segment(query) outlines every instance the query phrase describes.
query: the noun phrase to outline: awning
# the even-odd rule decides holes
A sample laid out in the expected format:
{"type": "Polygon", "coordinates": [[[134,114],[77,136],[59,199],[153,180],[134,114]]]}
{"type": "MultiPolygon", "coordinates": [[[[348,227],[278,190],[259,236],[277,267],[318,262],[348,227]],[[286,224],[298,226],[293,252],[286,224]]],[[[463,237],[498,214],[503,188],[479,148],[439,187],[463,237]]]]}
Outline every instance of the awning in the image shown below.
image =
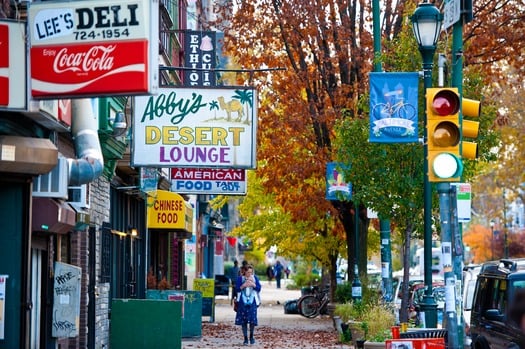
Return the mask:
{"type": "Polygon", "coordinates": [[[37,231],[50,232],[60,234],[64,234],[70,231],[74,230],[76,222],[76,213],[71,206],[66,203],[63,203],[56,200],[47,198],[33,197],[32,230],[37,231]]]}

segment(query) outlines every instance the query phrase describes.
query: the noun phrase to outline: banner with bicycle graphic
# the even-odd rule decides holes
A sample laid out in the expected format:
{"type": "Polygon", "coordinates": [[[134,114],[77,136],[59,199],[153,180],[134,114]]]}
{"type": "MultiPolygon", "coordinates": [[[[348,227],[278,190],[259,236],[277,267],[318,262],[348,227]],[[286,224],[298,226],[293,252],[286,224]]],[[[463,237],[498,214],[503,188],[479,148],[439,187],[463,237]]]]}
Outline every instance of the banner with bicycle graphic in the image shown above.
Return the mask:
{"type": "Polygon", "coordinates": [[[377,72],[372,72],[370,75],[370,126],[369,141],[377,143],[409,143],[418,141],[418,81],[419,77],[417,72],[397,72],[393,73],[377,72]]]}

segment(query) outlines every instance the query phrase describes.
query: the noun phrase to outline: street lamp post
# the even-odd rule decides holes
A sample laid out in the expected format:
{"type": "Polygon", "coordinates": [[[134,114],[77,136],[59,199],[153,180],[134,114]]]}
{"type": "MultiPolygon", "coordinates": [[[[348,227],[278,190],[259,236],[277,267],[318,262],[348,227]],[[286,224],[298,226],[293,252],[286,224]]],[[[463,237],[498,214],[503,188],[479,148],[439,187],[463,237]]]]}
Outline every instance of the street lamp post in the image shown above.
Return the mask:
{"type": "Polygon", "coordinates": [[[508,241],[507,223],[506,210],[506,192],[504,188],[503,190],[503,219],[504,239],[504,258],[509,258],[508,241]]]}
{"type": "MultiPolygon", "coordinates": [[[[432,73],[433,61],[437,42],[441,29],[443,17],[438,8],[431,3],[425,2],[419,4],[411,18],[413,31],[422,57],[423,65],[423,73],[425,93],[428,88],[432,87],[432,73]]],[[[426,327],[437,327],[437,304],[434,299],[432,292],[432,228],[431,224],[432,194],[432,189],[428,174],[428,133],[426,125],[427,119],[425,114],[425,130],[423,142],[424,156],[424,233],[424,281],[426,290],[421,305],[421,309],[425,315],[425,321],[426,327]]]]}
{"type": "Polygon", "coordinates": [[[491,252],[492,256],[491,259],[494,260],[494,228],[495,223],[494,220],[490,220],[490,225],[492,237],[491,252]]]}

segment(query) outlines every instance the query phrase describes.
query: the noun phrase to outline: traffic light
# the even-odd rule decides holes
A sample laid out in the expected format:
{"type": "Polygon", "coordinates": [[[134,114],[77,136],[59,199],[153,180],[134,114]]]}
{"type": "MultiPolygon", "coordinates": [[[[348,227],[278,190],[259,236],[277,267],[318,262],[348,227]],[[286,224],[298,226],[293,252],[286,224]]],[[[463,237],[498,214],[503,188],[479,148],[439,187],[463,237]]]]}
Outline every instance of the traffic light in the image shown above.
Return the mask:
{"type": "Polygon", "coordinates": [[[426,91],[427,140],[428,152],[428,177],[430,182],[454,182],[459,181],[463,170],[460,151],[461,132],[459,116],[460,104],[460,100],[457,88],[428,88],[426,91]]]}
{"type": "Polygon", "coordinates": [[[462,98],[462,114],[463,118],[462,123],[462,131],[461,154],[462,158],[467,159],[475,159],[477,156],[477,144],[473,142],[465,141],[462,139],[467,138],[477,138],[479,133],[479,122],[474,121],[470,120],[465,120],[465,117],[479,117],[481,109],[481,105],[480,101],[470,99],[462,98]]]}

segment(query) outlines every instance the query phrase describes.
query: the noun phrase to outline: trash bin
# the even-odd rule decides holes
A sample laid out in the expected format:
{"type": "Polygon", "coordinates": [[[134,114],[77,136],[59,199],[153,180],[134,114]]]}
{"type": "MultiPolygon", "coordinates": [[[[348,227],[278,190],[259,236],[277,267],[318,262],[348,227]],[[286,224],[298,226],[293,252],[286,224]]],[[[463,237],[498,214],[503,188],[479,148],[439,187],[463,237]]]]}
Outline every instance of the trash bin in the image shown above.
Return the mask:
{"type": "Polygon", "coordinates": [[[297,305],[297,299],[293,300],[289,300],[284,303],[284,313],[287,314],[299,314],[298,308],[297,305]]]}
{"type": "Polygon", "coordinates": [[[408,348],[417,349],[445,349],[446,345],[444,339],[445,338],[401,338],[399,339],[390,339],[386,341],[385,349],[410,349],[408,348]]]}
{"type": "Polygon", "coordinates": [[[419,329],[417,330],[400,333],[400,338],[388,340],[386,342],[386,349],[401,349],[405,348],[422,349],[446,349],[447,333],[447,329],[419,329]]]}
{"type": "Polygon", "coordinates": [[[429,329],[419,329],[400,333],[400,338],[444,338],[446,341],[447,335],[447,330],[445,329],[431,328],[429,329]]]}

